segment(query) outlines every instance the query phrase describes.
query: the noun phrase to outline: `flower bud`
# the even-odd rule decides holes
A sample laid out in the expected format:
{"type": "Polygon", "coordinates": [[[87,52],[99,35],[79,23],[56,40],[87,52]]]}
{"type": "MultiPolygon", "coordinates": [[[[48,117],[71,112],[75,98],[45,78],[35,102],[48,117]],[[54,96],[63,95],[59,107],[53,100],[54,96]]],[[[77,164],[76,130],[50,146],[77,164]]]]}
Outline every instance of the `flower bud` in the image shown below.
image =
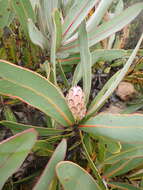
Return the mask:
{"type": "Polygon", "coordinates": [[[80,121],[85,115],[86,113],[85,98],[84,94],[82,90],[79,86],[74,86],[76,87],[72,87],[69,91],[66,97],[67,102],[70,109],[76,121],[80,121]]]}

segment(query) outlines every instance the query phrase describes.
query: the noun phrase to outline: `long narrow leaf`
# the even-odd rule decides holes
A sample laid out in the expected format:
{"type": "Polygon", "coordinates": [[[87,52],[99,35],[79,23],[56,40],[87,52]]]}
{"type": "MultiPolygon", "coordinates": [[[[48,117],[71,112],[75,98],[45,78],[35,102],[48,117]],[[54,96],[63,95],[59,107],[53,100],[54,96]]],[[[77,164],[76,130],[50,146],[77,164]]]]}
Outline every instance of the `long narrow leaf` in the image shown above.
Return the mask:
{"type": "Polygon", "coordinates": [[[133,5],[118,15],[116,16],[112,19],[107,22],[100,25],[98,29],[94,31],[89,32],[89,45],[90,47],[104,39],[108,37],[112,34],[120,30],[125,26],[131,22],[141,11],[143,8],[143,3],[138,3],[134,5],[133,5]]]}
{"type": "Polygon", "coordinates": [[[29,18],[33,20],[34,23],[35,21],[36,17],[30,1],[31,0],[11,0],[12,6],[13,7],[20,22],[26,35],[28,36],[28,28],[27,21],[29,18]]]}
{"type": "Polygon", "coordinates": [[[19,99],[24,101],[29,104],[39,109],[56,120],[56,121],[65,126],[74,124],[74,119],[71,113],[64,97],[60,91],[51,83],[43,77],[40,75],[29,70],[12,64],[3,60],[0,60],[0,77],[2,77],[0,80],[0,93],[19,98],[19,99]]]}
{"type": "Polygon", "coordinates": [[[47,21],[45,13],[43,10],[44,10],[44,1],[42,0],[38,0],[39,2],[38,1],[36,8],[37,6],[37,22],[41,32],[44,34],[48,34],[49,32],[47,25],[47,21]]]}
{"type": "Polygon", "coordinates": [[[31,4],[34,10],[36,7],[37,5],[38,7],[39,1],[40,0],[30,0],[31,4]]]}
{"type": "MultiPolygon", "coordinates": [[[[129,58],[127,62],[118,74],[115,75],[115,77],[113,76],[115,78],[110,87],[106,90],[102,96],[100,96],[102,92],[102,91],[101,89],[100,95],[97,95],[91,104],[88,111],[87,116],[92,115],[98,110],[109,97],[112,94],[119,84],[123,79],[127,72],[135,57],[140,46],[143,39],[143,33],[142,35],[136,46],[136,47],[129,58]]],[[[107,89],[106,88],[106,83],[105,86],[104,85],[103,90],[107,89]]],[[[109,80],[107,83],[107,87],[109,84],[109,80]]],[[[112,81],[112,78],[111,79],[112,81]]]]}
{"type": "MultiPolygon", "coordinates": [[[[119,14],[121,14],[121,12],[122,12],[124,7],[123,0],[119,0],[117,5],[115,9],[115,11],[111,17],[113,18],[114,17],[119,14]]],[[[116,36],[116,34],[112,34],[109,38],[108,43],[108,47],[106,48],[111,49],[115,40],[116,36]]]]}
{"type": "MultiPolygon", "coordinates": [[[[105,39],[118,31],[119,31],[128,24],[135,18],[136,18],[139,13],[143,10],[143,3],[136,3],[136,4],[131,6],[125,10],[120,14],[116,16],[112,19],[107,22],[106,22],[102,24],[95,30],[91,31],[88,33],[89,47],[91,47],[101,41],[105,39]]],[[[63,47],[62,46],[61,51],[70,52],[74,53],[79,52],[79,47],[78,40],[76,39],[72,41],[74,42],[69,42],[65,43],[63,47]]]]}
{"type": "Polygon", "coordinates": [[[49,1],[45,0],[41,0],[40,4],[41,3],[43,3],[43,8],[42,6],[43,10],[42,9],[44,16],[46,19],[47,28],[51,36],[53,29],[53,25],[52,12],[55,11],[53,10],[58,8],[58,0],[47,0],[49,1]]]}
{"type": "Polygon", "coordinates": [[[53,27],[52,31],[51,46],[50,54],[51,70],[51,80],[55,85],[57,84],[56,77],[56,53],[57,37],[58,37],[57,30],[57,26],[55,20],[55,13],[56,13],[54,9],[53,16],[53,24],[52,29],[53,27]]]}
{"type": "Polygon", "coordinates": [[[0,188],[1,190],[3,186],[6,181],[21,165],[30,151],[36,141],[37,137],[37,134],[35,130],[34,129],[30,129],[9,138],[5,140],[0,143],[0,188]]]}
{"type": "Polygon", "coordinates": [[[86,103],[88,102],[91,88],[91,71],[92,73],[91,68],[91,56],[90,51],[88,47],[88,42],[86,28],[85,22],[83,22],[80,27],[79,30],[79,36],[80,52],[81,66],[83,67],[81,67],[83,74],[83,87],[86,99],[86,103]]]}
{"type": "MultiPolygon", "coordinates": [[[[109,7],[111,4],[113,0],[110,0],[106,1],[102,0],[99,4],[97,8],[96,8],[94,12],[87,22],[86,28],[88,32],[93,28],[95,29],[93,30],[95,30],[97,26],[101,21],[101,20],[109,7]]],[[[78,35],[77,32],[75,35],[71,36],[71,38],[66,41],[71,41],[76,39],[78,35]]]]}
{"type": "Polygon", "coordinates": [[[8,26],[11,21],[12,21],[13,17],[12,12],[9,5],[9,0],[3,0],[5,1],[1,0],[0,1],[0,28],[5,28],[3,27],[8,26]]]}
{"type": "Polygon", "coordinates": [[[111,165],[104,173],[104,177],[107,178],[109,178],[121,175],[127,173],[132,170],[135,169],[141,165],[142,165],[142,161],[143,159],[142,157],[138,158],[140,157],[136,157],[135,159],[130,158],[128,159],[123,159],[125,160],[121,159],[118,163],[117,161],[116,163],[111,165]]]}
{"type": "Polygon", "coordinates": [[[88,14],[89,12],[92,8],[98,1],[99,0],[84,0],[84,2],[82,1],[75,1],[73,5],[69,11],[67,16],[66,16],[65,20],[63,24],[63,35],[65,39],[69,38],[70,36],[77,28],[85,18],[88,14]]]}
{"type": "Polygon", "coordinates": [[[66,15],[67,15],[70,9],[73,5],[74,4],[74,0],[67,0],[69,1],[66,0],[61,2],[64,4],[62,5],[63,7],[64,12],[63,10],[65,16],[66,15]]]}
{"type": "Polygon", "coordinates": [[[106,186],[103,181],[98,171],[98,170],[95,165],[90,156],[86,146],[83,140],[82,134],[80,134],[81,138],[82,145],[84,149],[86,158],[92,170],[94,175],[97,179],[98,180],[98,184],[103,190],[107,190],[106,186]]]}
{"type": "Polygon", "coordinates": [[[35,44],[39,46],[43,49],[45,48],[46,50],[48,46],[47,43],[48,45],[47,40],[46,38],[35,25],[31,19],[28,19],[28,30],[31,41],[35,44]]]}
{"type": "Polygon", "coordinates": [[[56,8],[53,13],[53,18],[56,29],[56,49],[58,50],[60,48],[62,40],[62,28],[61,17],[60,13],[56,8]]]}
{"type": "Polygon", "coordinates": [[[48,136],[59,135],[63,133],[64,131],[65,130],[51,128],[47,128],[35,126],[22,124],[10,121],[6,121],[2,120],[4,121],[0,121],[0,125],[1,124],[8,128],[12,131],[13,134],[16,134],[23,131],[27,129],[31,129],[33,128],[37,131],[40,136],[48,136]]]}
{"type": "MultiPolygon", "coordinates": [[[[92,67],[97,61],[101,60],[102,61],[106,61],[110,62],[116,59],[123,58],[127,56],[128,55],[126,50],[122,50],[116,49],[109,50],[99,49],[100,50],[96,50],[92,52],[91,51],[91,55],[92,67]]],[[[74,73],[73,80],[73,86],[75,86],[80,80],[83,74],[82,70],[82,66],[81,61],[77,66],[74,73]]]]}
{"type": "Polygon", "coordinates": [[[125,160],[139,158],[143,157],[143,145],[142,143],[136,144],[130,143],[132,144],[122,144],[122,148],[120,152],[116,154],[109,156],[106,158],[105,157],[104,164],[113,164],[121,160],[125,160]]]}
{"type": "Polygon", "coordinates": [[[87,31],[89,31],[93,29],[95,30],[95,29],[101,21],[103,17],[113,1],[114,0],[107,0],[109,1],[101,0],[98,6],[93,14],[90,18],[87,23],[87,31]]]}
{"type": "Polygon", "coordinates": [[[113,188],[115,188],[121,190],[140,190],[140,189],[131,185],[123,183],[117,182],[112,182],[108,183],[109,185],[110,186],[113,188]]]}
{"type": "Polygon", "coordinates": [[[56,149],[47,165],[44,170],[44,171],[40,177],[38,181],[34,187],[33,190],[45,190],[49,189],[50,184],[53,179],[55,176],[55,168],[58,163],[63,160],[64,160],[66,154],[67,144],[65,139],[63,139],[56,149]]]}
{"type": "Polygon", "coordinates": [[[85,132],[93,134],[95,136],[103,136],[124,142],[131,143],[139,143],[143,142],[143,115],[141,114],[126,115],[118,114],[100,114],[93,118],[92,118],[79,126],[81,130],[85,131],[85,132]]]}
{"type": "Polygon", "coordinates": [[[69,57],[58,59],[58,63],[59,61],[63,66],[66,65],[73,65],[79,63],[80,59],[80,58],[79,54],[72,54],[74,55],[70,55],[69,57]]]}

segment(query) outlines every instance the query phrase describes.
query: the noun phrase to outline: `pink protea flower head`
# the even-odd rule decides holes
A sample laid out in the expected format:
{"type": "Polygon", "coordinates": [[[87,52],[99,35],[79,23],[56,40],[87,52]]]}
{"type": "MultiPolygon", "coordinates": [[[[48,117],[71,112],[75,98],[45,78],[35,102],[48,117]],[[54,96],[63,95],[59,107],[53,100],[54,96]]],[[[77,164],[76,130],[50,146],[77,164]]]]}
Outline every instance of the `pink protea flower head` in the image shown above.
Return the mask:
{"type": "Polygon", "coordinates": [[[84,94],[82,90],[79,86],[75,86],[71,88],[68,93],[66,97],[67,102],[70,109],[76,121],[80,121],[84,117],[86,113],[85,98],[84,94]]]}

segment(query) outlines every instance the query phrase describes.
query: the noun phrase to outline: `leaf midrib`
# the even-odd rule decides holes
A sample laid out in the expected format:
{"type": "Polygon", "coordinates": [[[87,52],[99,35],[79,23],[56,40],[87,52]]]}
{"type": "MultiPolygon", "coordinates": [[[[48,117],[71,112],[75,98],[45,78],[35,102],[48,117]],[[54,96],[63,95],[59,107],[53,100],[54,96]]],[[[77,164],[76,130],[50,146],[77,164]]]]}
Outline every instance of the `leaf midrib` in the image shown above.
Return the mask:
{"type": "MultiPolygon", "coordinates": [[[[56,111],[60,114],[69,125],[72,125],[73,124],[67,117],[63,111],[61,111],[61,109],[55,104],[54,104],[52,100],[46,96],[38,92],[34,89],[33,89],[30,87],[24,85],[12,80],[5,77],[2,77],[3,79],[18,85],[19,86],[20,86],[33,92],[39,96],[40,96],[46,99],[49,103],[50,104],[54,107],[56,111]]],[[[58,120],[56,118],[53,119],[58,120]]],[[[49,113],[48,115],[50,115],[49,113]]]]}

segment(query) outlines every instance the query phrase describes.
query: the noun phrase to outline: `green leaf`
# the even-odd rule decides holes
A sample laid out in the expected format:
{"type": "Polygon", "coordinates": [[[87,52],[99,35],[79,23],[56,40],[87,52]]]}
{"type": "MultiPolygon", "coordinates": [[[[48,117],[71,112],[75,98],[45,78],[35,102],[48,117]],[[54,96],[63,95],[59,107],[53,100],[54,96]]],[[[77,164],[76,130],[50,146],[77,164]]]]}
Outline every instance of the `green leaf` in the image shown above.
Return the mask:
{"type": "Polygon", "coordinates": [[[103,190],[107,190],[106,186],[103,181],[98,170],[95,165],[93,161],[90,156],[85,144],[84,143],[83,138],[81,132],[80,135],[82,144],[85,154],[85,155],[90,167],[92,170],[95,177],[96,179],[97,177],[98,183],[98,184],[102,189],[103,190]]]}
{"type": "Polygon", "coordinates": [[[125,10],[121,13],[117,15],[112,19],[107,22],[104,23],[99,26],[98,29],[93,31],[89,32],[89,39],[90,47],[95,44],[108,37],[116,32],[120,30],[125,26],[131,22],[141,11],[143,8],[143,3],[136,3],[125,10]]]}
{"type": "Polygon", "coordinates": [[[119,84],[123,79],[128,71],[128,70],[132,63],[135,57],[140,46],[143,39],[143,33],[137,44],[134,50],[130,56],[128,60],[122,69],[115,74],[105,85],[103,88],[95,98],[92,102],[87,113],[87,117],[89,117],[95,114],[110,96],[112,94],[119,84]]]}
{"type": "Polygon", "coordinates": [[[121,175],[126,173],[136,168],[140,165],[142,164],[142,162],[143,158],[138,158],[138,157],[134,159],[122,159],[114,164],[110,165],[112,166],[108,168],[104,173],[104,178],[109,178],[121,175]]]}
{"type": "Polygon", "coordinates": [[[95,148],[95,144],[93,140],[88,134],[84,134],[83,138],[81,139],[83,139],[83,143],[84,143],[87,150],[90,156],[92,155],[95,148]]]}
{"type": "Polygon", "coordinates": [[[88,46],[88,42],[86,28],[86,27],[84,20],[79,29],[79,36],[80,52],[80,56],[82,69],[83,75],[83,87],[85,95],[86,100],[86,104],[87,104],[89,99],[91,87],[92,74],[91,67],[91,56],[88,46]]]}
{"type": "MultiPolygon", "coordinates": [[[[124,6],[123,0],[119,0],[116,6],[115,11],[110,17],[111,17],[111,19],[117,15],[121,14],[122,10],[123,12],[124,6]]],[[[115,43],[114,42],[116,39],[116,34],[113,34],[109,37],[107,49],[111,49],[115,43]]]]}
{"type": "Polygon", "coordinates": [[[105,146],[107,151],[113,154],[116,154],[120,152],[122,147],[121,146],[120,142],[118,141],[114,141],[108,138],[103,137],[99,137],[99,144],[104,144],[104,146],[105,146]]]}
{"type": "Polygon", "coordinates": [[[80,58],[79,54],[74,54],[72,55],[71,55],[65,58],[58,59],[58,63],[59,61],[63,66],[66,65],[73,65],[79,63],[80,59],[80,58]]]}
{"type": "Polygon", "coordinates": [[[9,106],[5,106],[4,109],[4,115],[6,120],[10,121],[17,122],[17,120],[12,110],[9,106]]]}
{"type": "Polygon", "coordinates": [[[71,35],[78,27],[85,18],[92,8],[98,1],[99,0],[85,0],[84,2],[82,1],[75,1],[73,5],[70,9],[68,13],[65,18],[65,20],[63,24],[63,37],[66,39],[70,37],[71,35]]]}
{"type": "Polygon", "coordinates": [[[57,9],[54,9],[53,14],[53,24],[52,35],[50,55],[50,62],[52,63],[51,66],[51,77],[50,77],[52,82],[56,85],[57,85],[56,74],[56,53],[57,45],[60,45],[61,41],[61,36],[60,32],[61,32],[60,30],[59,35],[57,29],[60,29],[56,27],[59,27],[59,20],[57,20],[57,16],[59,16],[59,13],[57,9]]]}
{"type": "Polygon", "coordinates": [[[40,0],[30,0],[31,4],[34,10],[36,7],[37,5],[38,7],[39,1],[40,0]]]}
{"type": "Polygon", "coordinates": [[[38,140],[35,144],[33,148],[32,149],[32,153],[33,151],[36,155],[41,156],[51,156],[54,150],[55,149],[54,144],[50,143],[46,140],[38,140]]]}
{"type": "Polygon", "coordinates": [[[69,1],[66,0],[64,1],[62,1],[62,7],[64,15],[67,15],[71,7],[72,7],[75,0],[67,0],[69,1]]]}
{"type": "Polygon", "coordinates": [[[140,189],[128,184],[117,182],[111,182],[107,184],[110,184],[108,185],[112,187],[120,190],[120,189],[123,190],[140,190],[140,189]]]}
{"type": "Polygon", "coordinates": [[[28,30],[31,41],[35,44],[39,46],[43,49],[45,48],[46,50],[48,46],[47,45],[48,43],[46,38],[35,25],[31,19],[28,19],[28,30]]]}
{"type": "Polygon", "coordinates": [[[103,136],[107,137],[124,142],[140,143],[143,142],[143,115],[141,114],[126,115],[122,114],[100,114],[93,118],[92,118],[79,126],[81,130],[85,131],[85,132],[93,134],[95,136],[103,136]]]}
{"type": "Polygon", "coordinates": [[[1,190],[3,186],[6,181],[21,165],[30,151],[36,141],[37,135],[36,131],[34,129],[30,129],[9,138],[5,140],[0,143],[0,188],[1,190]]]}
{"type": "Polygon", "coordinates": [[[50,82],[46,79],[40,75],[34,72],[24,68],[15,65],[3,60],[0,60],[0,77],[2,77],[0,80],[0,93],[3,94],[10,96],[16,97],[21,100],[24,101],[29,104],[42,111],[53,118],[58,122],[63,125],[66,126],[72,125],[74,123],[74,119],[70,110],[62,93],[50,82]]]}
{"type": "Polygon", "coordinates": [[[27,22],[29,18],[33,20],[33,22],[35,22],[35,18],[36,19],[34,11],[31,4],[30,0],[11,0],[12,6],[13,7],[16,14],[20,22],[21,26],[22,26],[25,33],[25,36],[26,34],[28,38],[28,27],[27,22]]]}
{"type": "Polygon", "coordinates": [[[128,106],[119,113],[125,114],[128,114],[135,113],[135,112],[143,107],[142,100],[138,102],[133,104],[134,105],[130,105],[128,106]]]}
{"type": "MultiPolygon", "coordinates": [[[[116,59],[123,58],[127,56],[127,52],[126,50],[114,49],[108,50],[104,49],[106,50],[98,49],[100,50],[96,50],[92,52],[91,53],[92,66],[98,61],[103,61],[108,62],[112,61],[116,59]]],[[[82,65],[80,62],[77,66],[74,73],[73,80],[73,86],[77,85],[77,84],[80,80],[82,76],[82,65]]],[[[79,59],[74,59],[78,62],[81,60],[79,59]]],[[[63,65],[64,63],[64,59],[62,63],[63,65]]],[[[67,63],[66,61],[65,65],[67,63]]]]}
{"type": "Polygon", "coordinates": [[[62,133],[63,133],[64,130],[51,128],[47,128],[35,126],[22,124],[10,121],[0,121],[0,125],[1,124],[8,128],[12,131],[13,134],[16,134],[25,130],[28,129],[34,128],[38,133],[41,136],[49,136],[58,135],[62,133]]]}
{"type": "Polygon", "coordinates": [[[64,160],[66,152],[67,146],[66,140],[64,139],[63,139],[56,149],[47,165],[44,170],[38,181],[34,187],[33,190],[45,190],[49,189],[50,184],[55,176],[55,168],[58,163],[63,160],[64,160]]]}
{"type": "MultiPolygon", "coordinates": [[[[140,167],[137,171],[133,171],[135,172],[128,175],[128,176],[130,180],[132,180],[141,179],[143,176],[142,167],[140,167]]],[[[141,187],[142,187],[142,186],[141,185],[141,187]]],[[[141,188],[141,190],[142,190],[142,189],[141,188]]]]}
{"type": "Polygon", "coordinates": [[[114,0],[107,0],[109,1],[101,0],[98,6],[95,10],[95,11],[92,16],[91,16],[87,22],[87,31],[91,31],[92,29],[95,30],[95,29],[100,23],[103,17],[107,11],[113,1],[114,0]]]}
{"type": "Polygon", "coordinates": [[[70,85],[67,79],[64,71],[62,66],[60,62],[58,62],[59,73],[61,77],[61,79],[62,79],[64,84],[67,89],[71,88],[70,87],[70,85]]]}
{"type": "MultiPolygon", "coordinates": [[[[120,70],[117,72],[110,78],[99,92],[96,97],[95,97],[91,103],[90,107],[89,105],[89,111],[92,106],[95,108],[94,112],[97,113],[97,112],[100,108],[105,101],[106,103],[106,95],[105,98],[104,95],[105,94],[109,91],[107,90],[110,89],[112,85],[117,78],[120,72],[120,70]],[[101,99],[103,102],[101,103],[97,106],[95,105],[98,104],[99,101],[100,103],[101,99]],[[104,97],[104,99],[102,100],[102,96],[103,98],[104,97]]],[[[108,100],[108,95],[107,98],[108,100]]]]}
{"type": "Polygon", "coordinates": [[[44,70],[46,73],[47,79],[49,79],[50,75],[50,63],[47,59],[43,64],[40,65],[40,69],[41,67],[43,71],[44,70]]]}
{"type": "Polygon", "coordinates": [[[58,50],[60,48],[62,40],[62,29],[61,16],[60,11],[59,13],[58,9],[55,9],[53,13],[53,19],[56,29],[56,49],[58,50]]]}
{"type": "Polygon", "coordinates": [[[141,190],[143,189],[143,180],[141,178],[140,185],[141,190]]]}
{"type": "Polygon", "coordinates": [[[4,28],[4,27],[9,25],[9,24],[12,20],[13,19],[13,15],[9,5],[9,0],[0,0],[0,28],[4,28]]]}
{"type": "Polygon", "coordinates": [[[112,140],[111,138],[107,138],[102,136],[94,137],[92,134],[92,138],[96,140],[98,140],[98,151],[97,158],[99,162],[99,164],[103,165],[101,164],[104,162],[105,158],[114,154],[116,154],[120,152],[122,147],[121,148],[121,143],[118,141],[112,140]]]}
{"type": "Polygon", "coordinates": [[[101,190],[99,186],[97,184],[95,180],[82,168],[76,164],[72,162],[67,161],[63,161],[59,163],[58,163],[56,167],[56,173],[60,182],[64,188],[64,190],[73,190],[74,187],[74,190],[78,190],[80,189],[85,190],[89,189],[90,190],[101,190]]]}
{"type": "Polygon", "coordinates": [[[106,159],[104,161],[105,164],[113,164],[121,160],[128,159],[133,159],[141,157],[143,157],[143,146],[141,142],[141,144],[137,144],[133,143],[135,144],[122,144],[122,148],[120,152],[116,154],[110,156],[108,155],[106,159]]]}
{"type": "Polygon", "coordinates": [[[119,0],[115,9],[115,13],[113,14],[117,15],[122,13],[120,12],[122,12],[124,8],[124,4],[123,0],[119,0]]]}
{"type": "Polygon", "coordinates": [[[99,50],[95,50],[91,53],[92,57],[92,67],[97,61],[101,61],[110,62],[116,59],[119,59],[128,57],[130,54],[127,54],[129,53],[125,50],[121,49],[110,49],[112,50],[104,49],[97,49],[99,50]]]}
{"type": "Polygon", "coordinates": [[[37,10],[37,22],[41,32],[46,36],[49,32],[47,25],[47,21],[46,17],[45,13],[46,15],[45,11],[43,11],[45,7],[44,4],[45,1],[41,0],[37,0],[38,2],[36,6],[37,10]]]}
{"type": "MultiPolygon", "coordinates": [[[[136,3],[125,10],[120,14],[116,16],[112,19],[107,22],[106,22],[102,24],[94,30],[93,30],[90,32],[88,34],[89,47],[91,47],[101,41],[105,39],[118,31],[119,31],[128,24],[134,19],[136,18],[138,14],[142,11],[143,7],[143,3],[136,3]]],[[[79,47],[78,40],[74,38],[75,39],[67,41],[61,49],[61,51],[70,52],[74,53],[79,52],[79,47]]]]}
{"type": "Polygon", "coordinates": [[[53,23],[52,14],[55,8],[56,10],[58,7],[58,0],[47,0],[49,1],[45,0],[41,0],[40,4],[41,3],[43,4],[42,11],[44,15],[44,16],[46,19],[47,28],[50,34],[51,35],[52,35],[53,27],[53,23]]]}

